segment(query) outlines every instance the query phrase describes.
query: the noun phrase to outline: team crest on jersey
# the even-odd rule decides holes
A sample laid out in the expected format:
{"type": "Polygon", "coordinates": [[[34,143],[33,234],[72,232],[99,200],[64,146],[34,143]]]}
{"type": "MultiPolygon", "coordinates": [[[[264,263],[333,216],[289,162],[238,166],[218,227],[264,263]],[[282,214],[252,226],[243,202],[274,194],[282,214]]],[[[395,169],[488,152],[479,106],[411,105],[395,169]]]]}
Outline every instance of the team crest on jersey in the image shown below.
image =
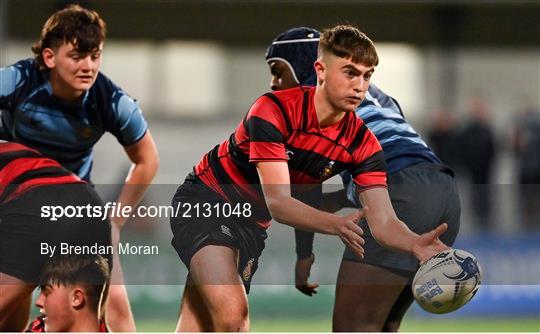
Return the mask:
{"type": "Polygon", "coordinates": [[[294,154],[294,152],[288,149],[286,149],[285,152],[287,156],[287,160],[291,160],[294,154]]]}
{"type": "Polygon", "coordinates": [[[321,180],[325,180],[331,176],[333,174],[334,170],[335,161],[332,160],[324,167],[319,176],[321,180]]]}
{"type": "Polygon", "coordinates": [[[244,281],[249,281],[250,277],[251,279],[253,265],[255,260],[255,258],[251,258],[247,263],[243,271],[243,277],[244,281]]]}

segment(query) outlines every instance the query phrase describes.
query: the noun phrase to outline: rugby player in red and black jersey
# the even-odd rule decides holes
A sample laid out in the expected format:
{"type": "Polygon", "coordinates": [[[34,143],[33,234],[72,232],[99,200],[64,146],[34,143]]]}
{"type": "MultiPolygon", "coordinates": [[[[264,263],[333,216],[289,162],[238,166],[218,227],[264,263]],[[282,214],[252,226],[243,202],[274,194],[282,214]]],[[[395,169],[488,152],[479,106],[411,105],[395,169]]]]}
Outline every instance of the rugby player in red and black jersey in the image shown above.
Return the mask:
{"type": "Polygon", "coordinates": [[[317,88],[299,87],[263,95],[254,103],[231,137],[206,154],[173,197],[173,206],[187,209],[171,219],[171,227],[174,235],[172,243],[189,272],[183,297],[177,331],[248,331],[249,327],[247,295],[251,278],[257,267],[257,261],[262,252],[270,219],[309,231],[336,235],[359,256],[363,256],[362,229],[355,223],[366,215],[372,233],[384,246],[414,254],[423,261],[447,247],[437,239],[446,229],[445,223],[423,235],[414,234],[396,217],[388,196],[384,157],[377,139],[354,112],[365,96],[374,67],[378,64],[378,57],[372,40],[352,26],[338,26],[326,31],[321,38],[316,64],[317,88]],[[317,184],[347,169],[359,188],[359,195],[366,209],[344,217],[318,210],[305,204],[291,196],[291,185],[306,184],[317,184]],[[200,215],[186,210],[196,204],[213,208],[228,203],[238,204],[243,201],[253,205],[253,214],[248,217],[208,215],[200,215]]]}
{"type": "MultiPolygon", "coordinates": [[[[379,140],[387,163],[387,179],[389,195],[396,214],[413,231],[420,234],[429,231],[443,222],[448,223],[448,229],[440,238],[446,245],[452,245],[456,239],[460,224],[460,202],[452,171],[439,160],[409,123],[397,101],[371,83],[365,97],[355,112],[379,140]]],[[[414,299],[410,284],[418,268],[418,259],[412,254],[394,251],[380,246],[367,228],[363,236],[365,257],[361,259],[346,248],[340,266],[337,278],[332,330],[336,332],[398,331],[402,319],[414,299]]],[[[290,89],[299,85],[316,86],[316,74],[313,64],[316,60],[320,31],[306,27],[297,27],[288,30],[278,35],[267,49],[266,58],[272,77],[270,84],[272,90],[290,89]]],[[[314,233],[295,229],[296,247],[295,283],[298,290],[309,296],[317,293],[318,284],[307,280],[316,257],[313,251],[314,233]]],[[[344,207],[361,208],[350,173],[346,171],[341,173],[344,189],[333,192],[315,194],[320,200],[322,209],[333,213],[344,207]]]]}
{"type": "MultiPolygon", "coordinates": [[[[43,252],[43,245],[56,248],[62,243],[80,246],[111,246],[111,229],[109,221],[100,217],[70,218],[63,216],[54,221],[42,217],[42,207],[63,206],[103,206],[100,198],[91,186],[61,166],[55,161],[44,156],[37,151],[17,143],[7,142],[0,142],[0,296],[0,331],[23,331],[28,322],[30,307],[31,293],[38,284],[41,271],[45,263],[51,256],[51,252],[43,252]]],[[[106,256],[109,261],[111,256],[106,256]]]]}

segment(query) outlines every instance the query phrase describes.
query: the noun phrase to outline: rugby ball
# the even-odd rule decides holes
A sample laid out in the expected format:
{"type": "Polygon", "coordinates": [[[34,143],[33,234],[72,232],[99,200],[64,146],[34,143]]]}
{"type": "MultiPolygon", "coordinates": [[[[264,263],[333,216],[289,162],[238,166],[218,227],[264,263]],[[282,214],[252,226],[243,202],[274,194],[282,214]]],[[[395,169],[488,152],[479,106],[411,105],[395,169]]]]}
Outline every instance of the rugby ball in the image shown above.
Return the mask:
{"type": "Polygon", "coordinates": [[[457,249],[449,249],[434,256],[421,265],[413,280],[412,287],[414,297],[417,303],[426,311],[432,313],[441,314],[451,312],[458,309],[471,300],[478,290],[481,283],[481,270],[475,257],[471,254],[465,251],[457,249]]]}

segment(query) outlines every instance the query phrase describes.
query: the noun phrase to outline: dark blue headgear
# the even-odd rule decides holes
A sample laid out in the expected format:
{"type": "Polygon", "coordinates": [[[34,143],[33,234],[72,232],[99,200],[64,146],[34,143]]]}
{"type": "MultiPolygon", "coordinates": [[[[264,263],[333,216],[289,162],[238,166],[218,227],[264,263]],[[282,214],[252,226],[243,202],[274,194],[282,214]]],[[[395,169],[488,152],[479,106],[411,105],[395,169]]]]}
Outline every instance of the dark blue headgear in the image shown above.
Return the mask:
{"type": "Polygon", "coordinates": [[[299,27],[290,29],[276,37],[268,48],[266,54],[266,61],[279,60],[284,62],[291,68],[293,75],[297,82],[301,85],[315,86],[317,82],[315,70],[313,65],[317,58],[317,51],[320,32],[314,29],[305,27],[299,27]]]}

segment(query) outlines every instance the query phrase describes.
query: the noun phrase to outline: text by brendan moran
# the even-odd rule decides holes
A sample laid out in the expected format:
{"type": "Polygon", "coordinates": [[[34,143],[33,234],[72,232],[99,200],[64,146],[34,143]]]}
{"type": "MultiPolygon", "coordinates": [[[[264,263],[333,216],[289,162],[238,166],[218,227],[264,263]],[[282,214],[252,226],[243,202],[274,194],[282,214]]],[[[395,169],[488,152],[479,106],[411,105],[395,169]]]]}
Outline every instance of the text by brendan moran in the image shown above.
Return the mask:
{"type": "MultiPolygon", "coordinates": [[[[55,244],[41,243],[41,255],[47,255],[52,258],[55,254],[62,255],[111,255],[115,253],[114,247],[110,245],[100,245],[96,243],[93,245],[73,245],[66,243],[55,244]]],[[[159,255],[159,247],[156,245],[138,245],[127,243],[119,243],[118,248],[118,254],[123,255],[159,255]]]]}

